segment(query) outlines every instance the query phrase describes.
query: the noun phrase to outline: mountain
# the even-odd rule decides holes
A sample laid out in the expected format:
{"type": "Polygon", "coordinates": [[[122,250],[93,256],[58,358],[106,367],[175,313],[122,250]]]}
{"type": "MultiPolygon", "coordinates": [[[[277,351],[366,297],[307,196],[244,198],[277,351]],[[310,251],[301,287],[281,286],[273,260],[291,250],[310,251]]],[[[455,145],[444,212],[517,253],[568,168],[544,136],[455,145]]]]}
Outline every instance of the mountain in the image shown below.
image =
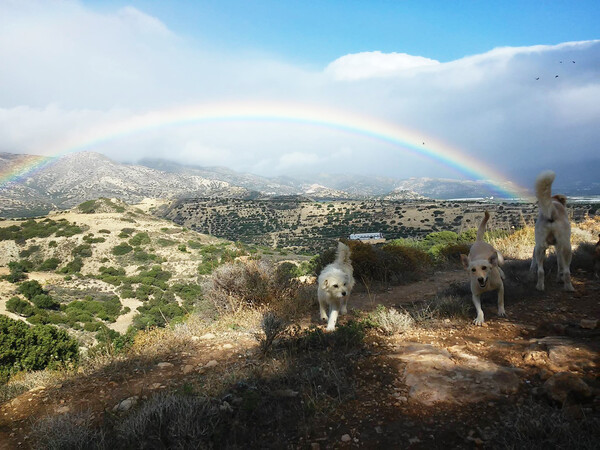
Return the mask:
{"type": "MultiPolygon", "coordinates": [[[[0,191],[0,216],[11,217],[22,215],[31,215],[34,209],[36,215],[46,213],[52,209],[63,209],[72,207],[84,201],[101,197],[118,198],[128,203],[135,203],[147,198],[176,198],[186,196],[209,197],[240,197],[249,193],[246,189],[219,180],[209,179],[195,175],[169,173],[142,166],[120,164],[98,153],[86,152],[72,153],[49,163],[20,182],[8,182],[0,191]]],[[[18,165],[18,157],[3,153],[0,162],[0,173],[11,173],[18,165]]]]}

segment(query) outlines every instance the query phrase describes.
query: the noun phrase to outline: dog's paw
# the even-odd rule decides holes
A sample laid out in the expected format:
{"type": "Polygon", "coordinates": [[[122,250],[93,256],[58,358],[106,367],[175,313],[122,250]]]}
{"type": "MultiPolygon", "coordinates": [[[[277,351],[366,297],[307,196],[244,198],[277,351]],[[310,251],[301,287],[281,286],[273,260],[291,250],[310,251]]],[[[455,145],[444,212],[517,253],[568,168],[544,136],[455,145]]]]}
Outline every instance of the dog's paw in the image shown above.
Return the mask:
{"type": "Polygon", "coordinates": [[[478,317],[474,319],[473,324],[477,326],[482,326],[484,322],[484,319],[478,317]]]}
{"type": "Polygon", "coordinates": [[[503,309],[499,310],[498,311],[498,316],[501,317],[506,317],[507,315],[505,310],[503,309]]]}
{"type": "Polygon", "coordinates": [[[544,292],[545,288],[544,284],[541,284],[540,286],[539,282],[536,286],[536,290],[544,292]]]}
{"type": "Polygon", "coordinates": [[[335,326],[327,326],[325,331],[328,332],[333,332],[335,330],[335,326]]]}
{"type": "Polygon", "coordinates": [[[575,290],[571,283],[564,285],[564,290],[568,292],[575,292],[575,290]]]}

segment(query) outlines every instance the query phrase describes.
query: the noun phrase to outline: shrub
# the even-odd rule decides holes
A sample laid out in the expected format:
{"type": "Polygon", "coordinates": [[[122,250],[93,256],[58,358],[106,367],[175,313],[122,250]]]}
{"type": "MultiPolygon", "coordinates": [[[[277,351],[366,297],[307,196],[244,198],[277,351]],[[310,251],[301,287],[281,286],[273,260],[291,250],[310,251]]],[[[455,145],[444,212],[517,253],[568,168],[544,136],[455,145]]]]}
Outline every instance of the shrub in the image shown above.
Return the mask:
{"type": "Polygon", "coordinates": [[[30,303],[26,301],[22,300],[18,297],[14,296],[6,302],[6,309],[9,311],[24,317],[29,317],[34,314],[34,310],[30,303]]]}
{"type": "Polygon", "coordinates": [[[113,247],[112,251],[113,255],[118,256],[124,255],[132,251],[133,249],[130,245],[123,243],[113,247]]]}
{"type": "Polygon", "coordinates": [[[404,311],[400,312],[393,308],[387,308],[380,304],[368,317],[374,326],[387,335],[392,335],[398,333],[403,333],[409,331],[414,325],[414,320],[408,312],[404,311]]]}
{"type": "Polygon", "coordinates": [[[39,269],[41,271],[51,271],[56,270],[59,264],[60,264],[60,260],[57,258],[50,258],[45,260],[40,264],[39,269]]]}
{"type": "Polygon", "coordinates": [[[43,293],[34,296],[31,300],[34,305],[38,308],[43,309],[56,309],[59,307],[59,303],[54,300],[50,295],[44,294],[43,293]]]}
{"type": "Polygon", "coordinates": [[[183,243],[178,245],[178,250],[182,252],[187,252],[187,248],[185,244],[184,245],[183,243]]]}
{"type": "Polygon", "coordinates": [[[35,280],[30,280],[32,281],[27,281],[22,283],[18,288],[18,292],[24,295],[27,299],[31,300],[34,296],[46,293],[42,287],[39,282],[35,280]]]}
{"type": "Polygon", "coordinates": [[[82,213],[87,214],[91,214],[96,212],[97,205],[95,200],[89,200],[79,204],[78,208],[82,213]]]}
{"type": "Polygon", "coordinates": [[[23,280],[27,278],[26,272],[30,271],[30,264],[25,261],[13,261],[8,263],[9,271],[10,271],[9,275],[4,276],[3,278],[12,283],[16,283],[23,280]]]}
{"type": "Polygon", "coordinates": [[[76,257],[58,272],[68,274],[74,274],[80,272],[83,266],[83,261],[80,257],[76,257]]]}
{"type": "Polygon", "coordinates": [[[144,232],[139,232],[128,241],[131,246],[139,246],[149,244],[151,243],[150,237],[149,237],[148,233],[144,232]]]}
{"type": "Polygon", "coordinates": [[[74,248],[71,252],[72,256],[84,258],[85,257],[90,257],[92,256],[92,252],[91,245],[89,244],[83,244],[74,248]]]}
{"type": "Polygon", "coordinates": [[[78,360],[78,346],[77,341],[69,337],[65,331],[50,325],[42,325],[31,327],[23,322],[0,315],[0,382],[5,382],[14,373],[20,370],[41,370],[47,367],[51,369],[57,368],[78,360]]]}
{"type": "Polygon", "coordinates": [[[267,263],[259,262],[252,262],[248,263],[232,263],[226,264],[216,269],[211,278],[203,288],[207,299],[211,301],[219,311],[237,311],[244,305],[255,305],[268,304],[273,297],[271,286],[272,268],[267,263]]]}

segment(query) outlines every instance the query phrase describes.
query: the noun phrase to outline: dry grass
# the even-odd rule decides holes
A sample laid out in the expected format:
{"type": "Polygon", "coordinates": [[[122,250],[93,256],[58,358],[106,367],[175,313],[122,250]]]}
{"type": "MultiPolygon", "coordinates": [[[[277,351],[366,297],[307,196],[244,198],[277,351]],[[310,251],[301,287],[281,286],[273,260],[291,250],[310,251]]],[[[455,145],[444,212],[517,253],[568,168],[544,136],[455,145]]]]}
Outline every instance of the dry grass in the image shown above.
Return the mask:
{"type": "Polygon", "coordinates": [[[44,387],[48,387],[62,382],[76,375],[72,370],[63,370],[59,371],[49,370],[40,370],[42,371],[25,372],[21,372],[13,376],[9,382],[0,386],[0,403],[2,403],[16,397],[22,393],[35,388],[44,387]]]}

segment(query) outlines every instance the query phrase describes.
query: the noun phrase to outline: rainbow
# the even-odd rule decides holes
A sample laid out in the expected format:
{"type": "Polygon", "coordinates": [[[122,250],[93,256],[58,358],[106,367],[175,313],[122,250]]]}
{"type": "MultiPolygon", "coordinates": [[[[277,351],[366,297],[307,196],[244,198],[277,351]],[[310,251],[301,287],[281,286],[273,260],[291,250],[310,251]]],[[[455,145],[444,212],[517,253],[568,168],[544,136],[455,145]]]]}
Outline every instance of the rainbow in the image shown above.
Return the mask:
{"type": "Polygon", "coordinates": [[[351,134],[360,135],[391,144],[396,148],[432,159],[458,171],[469,178],[483,181],[499,193],[509,198],[530,198],[528,191],[512,182],[503,175],[489,166],[445,143],[423,134],[380,119],[354,114],[349,112],[302,104],[254,102],[243,103],[239,102],[231,103],[222,102],[218,103],[194,105],[158,110],[132,116],[109,123],[104,123],[73,134],[58,142],[53,143],[42,152],[45,156],[30,157],[10,166],[0,173],[0,187],[28,176],[61,156],[78,151],[90,150],[99,145],[127,136],[158,128],[206,122],[229,122],[227,121],[297,123],[337,130],[351,134]]]}

